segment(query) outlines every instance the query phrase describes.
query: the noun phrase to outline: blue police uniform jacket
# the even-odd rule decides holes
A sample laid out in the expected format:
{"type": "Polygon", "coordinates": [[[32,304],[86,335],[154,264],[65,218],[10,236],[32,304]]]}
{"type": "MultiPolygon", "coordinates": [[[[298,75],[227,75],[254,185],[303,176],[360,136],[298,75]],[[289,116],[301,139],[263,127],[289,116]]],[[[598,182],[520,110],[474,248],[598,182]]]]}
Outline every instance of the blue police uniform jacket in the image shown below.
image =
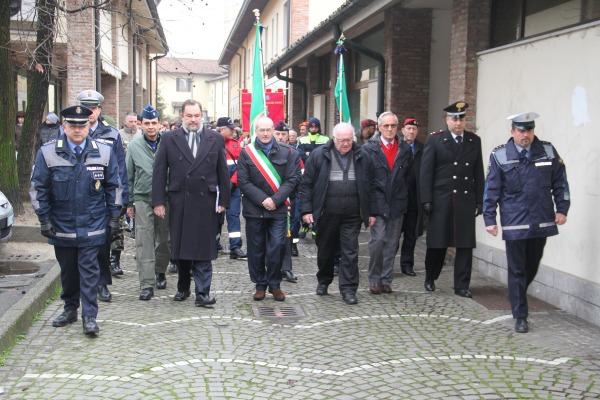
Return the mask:
{"type": "Polygon", "coordinates": [[[106,230],[108,217],[119,217],[122,203],[121,186],[117,161],[111,147],[87,138],[82,151],[80,163],[68,145],[66,137],[63,133],[57,141],[52,141],[42,146],[37,153],[31,179],[30,194],[32,205],[40,220],[45,219],[50,220],[56,232],[56,237],[48,241],[50,245],[66,247],[81,247],[102,245],[107,241],[106,230]]]}
{"type": "MultiPolygon", "coordinates": [[[[111,146],[115,155],[118,166],[118,170],[122,187],[123,199],[129,199],[128,180],[125,152],[121,136],[118,130],[113,127],[101,116],[98,119],[98,124],[95,130],[89,134],[89,138],[101,143],[111,146]]],[[[60,131],[60,135],[64,134],[64,129],[61,125],[60,131]]]]}
{"type": "Polygon", "coordinates": [[[560,213],[566,216],[570,206],[570,196],[565,165],[552,144],[534,138],[529,150],[530,156],[526,157],[519,153],[512,138],[504,145],[496,147],[490,156],[489,169],[484,192],[484,221],[486,226],[496,225],[496,209],[499,204],[503,240],[517,240],[552,236],[559,233],[555,220],[555,213],[560,213]]]}

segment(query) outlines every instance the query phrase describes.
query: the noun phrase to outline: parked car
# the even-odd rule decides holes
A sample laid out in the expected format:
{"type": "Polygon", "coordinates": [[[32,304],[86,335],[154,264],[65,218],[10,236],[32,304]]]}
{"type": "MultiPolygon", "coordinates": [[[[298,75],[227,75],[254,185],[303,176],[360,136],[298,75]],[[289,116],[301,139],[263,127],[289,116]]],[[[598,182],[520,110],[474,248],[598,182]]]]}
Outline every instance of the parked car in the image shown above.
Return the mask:
{"type": "Polygon", "coordinates": [[[4,194],[0,191],[0,242],[4,242],[9,240],[12,235],[12,230],[14,222],[14,214],[12,205],[4,194]]]}

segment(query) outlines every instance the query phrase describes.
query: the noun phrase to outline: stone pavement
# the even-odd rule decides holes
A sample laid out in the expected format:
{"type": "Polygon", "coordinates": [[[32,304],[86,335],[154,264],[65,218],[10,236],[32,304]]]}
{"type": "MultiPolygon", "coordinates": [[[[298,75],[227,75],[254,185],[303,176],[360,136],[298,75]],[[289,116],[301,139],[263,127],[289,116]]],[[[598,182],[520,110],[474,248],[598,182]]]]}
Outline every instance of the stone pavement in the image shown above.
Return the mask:
{"type": "MultiPolygon", "coordinates": [[[[301,399],[411,399],[600,398],[600,332],[597,327],[556,309],[531,313],[529,334],[516,334],[509,310],[488,310],[475,301],[453,295],[451,267],[445,267],[434,294],[423,290],[423,268],[424,240],[418,244],[416,278],[396,274],[392,294],[370,295],[367,278],[367,234],[362,234],[360,251],[361,287],[358,294],[359,304],[351,307],[342,303],[335,279],[328,296],[316,296],[316,249],[311,239],[300,242],[300,257],[294,258],[294,271],[299,277],[298,284],[281,283],[287,297],[284,303],[275,302],[269,294],[263,302],[252,301],[253,287],[248,277],[246,263],[223,255],[214,263],[213,293],[218,300],[213,309],[195,307],[193,297],[183,302],[174,302],[176,275],[168,275],[168,287],[149,302],[138,301],[139,283],[135,267],[133,241],[128,238],[123,262],[125,274],[112,285],[113,302],[100,304],[100,334],[94,339],[82,334],[81,321],[60,329],[51,326],[52,320],[62,312],[61,300],[53,301],[0,366],[0,399],[245,399],[272,398],[301,399]]],[[[475,289],[500,285],[475,275],[471,286],[475,289]]]]}

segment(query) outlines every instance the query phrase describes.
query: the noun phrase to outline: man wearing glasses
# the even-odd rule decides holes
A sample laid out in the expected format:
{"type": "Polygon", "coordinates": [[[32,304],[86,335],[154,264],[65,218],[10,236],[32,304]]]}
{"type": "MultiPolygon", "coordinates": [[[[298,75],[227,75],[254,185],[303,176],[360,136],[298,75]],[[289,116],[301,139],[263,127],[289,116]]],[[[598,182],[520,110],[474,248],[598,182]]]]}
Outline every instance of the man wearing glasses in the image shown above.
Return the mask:
{"type": "Polygon", "coordinates": [[[355,133],[354,128],[349,123],[340,123],[333,128],[333,139],[324,145],[315,149],[307,160],[301,186],[300,211],[303,221],[307,224],[316,224],[319,228],[319,233],[316,237],[318,270],[316,294],[321,296],[326,295],[334,276],[334,259],[337,243],[341,244],[341,261],[339,269],[339,289],[346,304],[357,304],[356,292],[359,284],[358,255],[358,237],[362,223],[369,225],[369,185],[364,166],[365,158],[360,151],[359,147],[353,140],[355,133]]]}
{"type": "Polygon", "coordinates": [[[484,183],[481,143],[480,137],[471,132],[465,131],[465,117],[468,104],[463,101],[458,101],[445,108],[447,114],[445,119],[448,129],[430,134],[425,143],[420,172],[420,190],[424,213],[430,217],[427,233],[427,249],[425,261],[426,273],[424,287],[429,292],[435,291],[435,281],[440,275],[448,247],[456,247],[454,271],[454,291],[457,296],[472,298],[469,288],[472,265],[472,249],[476,246],[475,227],[475,217],[482,214],[484,183]]]}
{"type": "Polygon", "coordinates": [[[407,210],[408,200],[408,194],[406,178],[412,161],[412,152],[409,144],[401,139],[398,133],[398,126],[399,122],[397,116],[388,110],[380,115],[378,121],[380,135],[364,144],[361,150],[366,159],[367,169],[367,178],[371,185],[369,206],[370,210],[369,222],[371,237],[369,243],[369,281],[371,294],[392,293],[391,285],[393,278],[394,262],[399,246],[403,217],[407,210]]]}

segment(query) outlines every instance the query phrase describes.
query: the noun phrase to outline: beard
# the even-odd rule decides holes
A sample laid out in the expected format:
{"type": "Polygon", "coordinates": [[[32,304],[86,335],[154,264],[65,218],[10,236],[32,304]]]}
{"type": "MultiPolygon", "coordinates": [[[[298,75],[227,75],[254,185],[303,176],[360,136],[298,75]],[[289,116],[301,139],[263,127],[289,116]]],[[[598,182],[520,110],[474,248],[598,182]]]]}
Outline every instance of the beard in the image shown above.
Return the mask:
{"type": "Polygon", "coordinates": [[[191,127],[187,124],[184,122],[182,122],[182,124],[183,128],[189,132],[198,132],[200,125],[199,124],[195,124],[195,126],[191,127]]]}

